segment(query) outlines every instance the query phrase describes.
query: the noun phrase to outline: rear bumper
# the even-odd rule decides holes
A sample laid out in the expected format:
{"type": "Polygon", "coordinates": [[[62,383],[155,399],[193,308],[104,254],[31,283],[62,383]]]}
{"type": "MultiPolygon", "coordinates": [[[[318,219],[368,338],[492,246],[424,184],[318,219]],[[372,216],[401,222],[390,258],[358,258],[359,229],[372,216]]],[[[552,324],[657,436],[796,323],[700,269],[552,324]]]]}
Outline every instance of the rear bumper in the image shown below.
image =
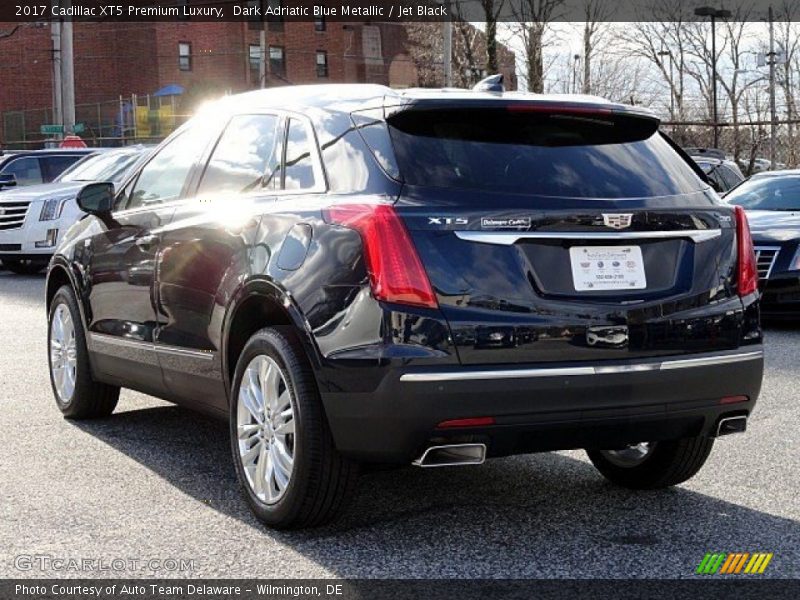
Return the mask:
{"type": "Polygon", "coordinates": [[[371,391],[339,389],[322,393],[326,411],[339,451],[358,460],[374,462],[409,463],[428,447],[442,443],[486,442],[489,456],[588,447],[617,447],[632,443],[714,434],[720,418],[751,413],[760,391],[763,371],[763,352],[761,346],[750,346],[733,352],[695,355],[631,362],[560,364],[540,368],[388,367],[376,388],[371,391]],[[437,429],[437,425],[450,419],[494,417],[494,425],[478,427],[437,429]]]}

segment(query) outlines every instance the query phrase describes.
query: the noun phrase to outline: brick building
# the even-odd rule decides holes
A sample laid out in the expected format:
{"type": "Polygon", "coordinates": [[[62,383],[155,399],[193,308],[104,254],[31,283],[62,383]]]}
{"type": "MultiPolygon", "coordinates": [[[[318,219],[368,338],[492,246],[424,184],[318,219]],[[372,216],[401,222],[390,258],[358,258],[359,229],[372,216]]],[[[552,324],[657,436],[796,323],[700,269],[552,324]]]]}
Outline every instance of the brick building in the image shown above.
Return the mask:
{"type": "MultiPolygon", "coordinates": [[[[368,82],[403,87],[432,84],[428,75],[422,80],[408,26],[394,23],[320,22],[201,22],[189,21],[134,23],[128,22],[74,23],[76,121],[87,124],[87,137],[106,138],[128,135],[119,119],[124,103],[138,104],[140,112],[167,105],[179,122],[203,98],[261,87],[261,30],[266,30],[267,85],[337,82],[368,82]],[[179,86],[184,90],[180,96],[155,99],[150,96],[166,86],[179,86]]],[[[0,38],[0,116],[0,143],[40,142],[39,126],[53,121],[53,53],[49,27],[22,26],[12,37],[0,38]]],[[[498,57],[512,89],[516,87],[515,56],[502,46],[498,57]]],[[[167,132],[148,129],[142,137],[158,137],[167,132]]],[[[0,22],[0,32],[12,30],[13,25],[0,22]]]]}

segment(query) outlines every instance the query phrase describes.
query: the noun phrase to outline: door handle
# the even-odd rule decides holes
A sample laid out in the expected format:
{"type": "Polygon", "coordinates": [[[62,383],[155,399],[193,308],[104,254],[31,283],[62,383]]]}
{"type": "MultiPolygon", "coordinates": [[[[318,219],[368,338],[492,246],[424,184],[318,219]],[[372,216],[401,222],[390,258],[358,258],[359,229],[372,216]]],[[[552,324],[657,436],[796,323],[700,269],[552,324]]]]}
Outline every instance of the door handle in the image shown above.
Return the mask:
{"type": "Polygon", "coordinates": [[[146,235],[136,238],[135,244],[140,247],[148,247],[152,245],[157,242],[157,236],[150,234],[151,235],[146,235]]]}

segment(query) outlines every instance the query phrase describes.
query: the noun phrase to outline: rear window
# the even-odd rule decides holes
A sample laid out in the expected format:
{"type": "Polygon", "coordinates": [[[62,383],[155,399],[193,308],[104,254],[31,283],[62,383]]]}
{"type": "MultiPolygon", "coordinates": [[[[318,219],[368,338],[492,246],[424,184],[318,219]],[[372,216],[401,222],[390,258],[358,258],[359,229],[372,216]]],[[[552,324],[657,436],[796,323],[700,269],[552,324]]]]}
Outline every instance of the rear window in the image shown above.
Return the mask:
{"type": "Polygon", "coordinates": [[[389,120],[389,129],[402,179],[408,184],[452,188],[463,188],[554,197],[615,199],[678,195],[699,191],[707,186],[661,136],[656,130],[656,123],[647,119],[607,114],[558,114],[502,109],[419,110],[399,113],[389,120]]]}

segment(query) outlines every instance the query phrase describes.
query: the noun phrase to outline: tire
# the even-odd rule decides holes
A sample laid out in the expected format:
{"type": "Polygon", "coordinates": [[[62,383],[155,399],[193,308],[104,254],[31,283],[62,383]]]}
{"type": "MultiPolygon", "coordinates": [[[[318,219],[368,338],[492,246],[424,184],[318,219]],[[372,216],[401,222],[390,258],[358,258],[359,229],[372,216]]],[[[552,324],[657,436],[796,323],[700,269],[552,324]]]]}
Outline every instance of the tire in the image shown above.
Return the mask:
{"type": "Polygon", "coordinates": [[[31,275],[40,273],[47,265],[47,263],[27,259],[23,260],[19,259],[3,259],[3,266],[8,270],[19,275],[31,275]]]}
{"type": "Polygon", "coordinates": [[[263,329],[252,336],[244,348],[238,361],[233,381],[230,408],[231,449],[237,476],[245,497],[255,516],[267,526],[278,529],[295,529],[319,526],[330,522],[338,516],[353,494],[358,476],[358,465],[339,454],[335,447],[308,358],[292,328],[282,326],[263,329]],[[258,389],[266,402],[258,402],[258,389]]]}
{"type": "Polygon", "coordinates": [[[616,485],[637,490],[660,489],[680,484],[690,479],[702,468],[712,449],[714,440],[708,437],[694,437],[651,443],[648,453],[639,460],[630,460],[627,464],[614,454],[621,451],[595,450],[587,450],[587,454],[593,464],[603,476],[616,485]]]}
{"type": "Polygon", "coordinates": [[[69,286],[63,286],[56,292],[50,308],[48,320],[48,361],[51,385],[57,405],[66,418],[78,420],[105,417],[113,413],[118,401],[120,388],[94,381],[92,377],[86,343],[86,339],[75,295],[69,286]]]}

